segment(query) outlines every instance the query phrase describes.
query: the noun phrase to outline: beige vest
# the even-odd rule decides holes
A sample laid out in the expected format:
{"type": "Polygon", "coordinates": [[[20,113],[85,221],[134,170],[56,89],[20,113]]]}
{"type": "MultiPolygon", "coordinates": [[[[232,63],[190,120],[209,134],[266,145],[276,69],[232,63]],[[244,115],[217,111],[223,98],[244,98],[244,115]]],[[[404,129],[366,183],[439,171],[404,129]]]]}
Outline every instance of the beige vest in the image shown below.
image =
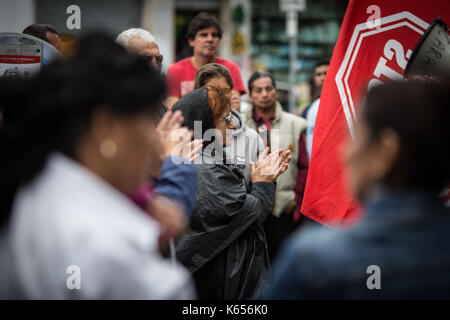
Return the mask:
{"type": "MultiPolygon", "coordinates": [[[[279,102],[277,100],[275,110],[275,118],[272,122],[270,136],[271,150],[275,150],[281,148],[286,151],[290,146],[293,147],[293,152],[291,153],[292,159],[286,172],[277,178],[277,182],[274,209],[272,214],[278,218],[284,210],[295,197],[294,188],[297,180],[298,170],[297,166],[299,153],[299,140],[300,134],[307,128],[307,121],[291,113],[284,112],[279,102]]],[[[249,106],[244,113],[244,120],[247,127],[257,130],[255,121],[253,119],[253,106],[249,106]]]]}

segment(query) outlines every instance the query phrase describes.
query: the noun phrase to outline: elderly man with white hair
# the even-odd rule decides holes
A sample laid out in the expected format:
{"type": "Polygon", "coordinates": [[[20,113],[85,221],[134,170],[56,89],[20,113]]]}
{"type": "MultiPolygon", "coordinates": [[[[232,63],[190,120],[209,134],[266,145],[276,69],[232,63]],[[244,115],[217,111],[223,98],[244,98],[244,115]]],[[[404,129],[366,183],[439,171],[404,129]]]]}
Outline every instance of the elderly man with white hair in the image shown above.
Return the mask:
{"type": "MultiPolygon", "coordinates": [[[[116,39],[116,42],[120,44],[128,50],[128,51],[143,57],[152,66],[161,72],[162,66],[163,57],[160,53],[155,37],[149,31],[139,28],[130,28],[120,33],[116,39]]],[[[161,119],[167,111],[167,107],[162,103],[159,107],[159,111],[161,119]]]]}
{"type": "Polygon", "coordinates": [[[128,51],[139,55],[145,58],[148,62],[150,64],[158,70],[161,71],[162,67],[163,56],[161,55],[155,37],[151,33],[146,30],[139,28],[132,28],[124,31],[117,36],[116,42],[120,44],[125,47],[128,51]]]}

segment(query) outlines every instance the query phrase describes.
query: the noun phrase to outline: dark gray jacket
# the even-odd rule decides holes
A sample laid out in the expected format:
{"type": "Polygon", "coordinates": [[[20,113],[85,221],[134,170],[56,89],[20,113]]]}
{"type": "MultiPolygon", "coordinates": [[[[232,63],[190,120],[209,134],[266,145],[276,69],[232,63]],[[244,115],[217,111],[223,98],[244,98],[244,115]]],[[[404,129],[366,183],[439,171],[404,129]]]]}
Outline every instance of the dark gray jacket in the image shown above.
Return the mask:
{"type": "Polygon", "coordinates": [[[267,281],[269,270],[269,264],[264,231],[262,227],[263,223],[272,210],[275,193],[275,184],[259,182],[252,185],[252,191],[247,193],[242,174],[238,169],[230,167],[224,164],[196,164],[198,181],[197,190],[197,207],[192,216],[188,232],[181,240],[177,249],[177,257],[193,274],[200,299],[250,299],[259,296],[267,281]]]}
{"type": "MultiPolygon", "coordinates": [[[[217,143],[214,154],[204,151],[214,145],[206,142],[202,158],[195,161],[197,173],[197,187],[196,208],[191,218],[189,228],[186,234],[180,241],[177,247],[177,258],[192,272],[200,299],[251,299],[260,295],[268,277],[269,263],[265,236],[262,224],[273,208],[275,193],[275,184],[262,182],[253,184],[251,192],[247,190],[242,172],[225,160],[226,155],[217,143]]],[[[194,130],[194,121],[202,121],[202,134],[207,130],[213,128],[212,118],[207,99],[207,89],[198,89],[181,98],[171,110],[182,110],[186,127],[194,130]]]]}

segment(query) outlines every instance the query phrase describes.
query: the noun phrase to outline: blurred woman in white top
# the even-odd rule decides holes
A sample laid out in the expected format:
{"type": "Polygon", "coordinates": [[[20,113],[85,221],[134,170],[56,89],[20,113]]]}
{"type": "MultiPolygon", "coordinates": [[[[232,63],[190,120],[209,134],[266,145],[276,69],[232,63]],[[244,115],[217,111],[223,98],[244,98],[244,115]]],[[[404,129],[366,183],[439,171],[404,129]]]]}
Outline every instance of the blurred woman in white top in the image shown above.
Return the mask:
{"type": "Polygon", "coordinates": [[[3,254],[9,258],[0,272],[9,281],[0,285],[9,297],[29,299],[190,299],[196,297],[190,277],[183,267],[175,265],[161,257],[157,249],[159,230],[157,223],[128,199],[127,195],[137,189],[148,177],[150,165],[161,156],[153,147],[157,138],[155,123],[158,118],[158,106],[164,97],[165,85],[159,75],[141,58],[128,53],[112,39],[97,33],[82,38],[77,53],[68,60],[54,63],[23,85],[22,92],[16,104],[11,101],[4,102],[4,122],[0,130],[0,211],[5,240],[3,254]]]}

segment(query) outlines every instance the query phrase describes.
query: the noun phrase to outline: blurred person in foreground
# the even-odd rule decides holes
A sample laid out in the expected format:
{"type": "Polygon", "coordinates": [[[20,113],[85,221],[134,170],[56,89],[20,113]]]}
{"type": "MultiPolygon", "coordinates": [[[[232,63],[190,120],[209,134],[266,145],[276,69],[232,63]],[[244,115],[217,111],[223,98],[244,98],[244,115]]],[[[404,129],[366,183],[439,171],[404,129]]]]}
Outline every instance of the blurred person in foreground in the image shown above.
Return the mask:
{"type": "Polygon", "coordinates": [[[231,143],[231,132],[235,127],[232,119],[229,93],[223,89],[211,86],[193,91],[179,100],[172,109],[183,111],[184,123],[191,130],[201,124],[201,131],[194,133],[205,136],[202,156],[195,160],[198,180],[197,189],[197,205],[190,222],[188,231],[181,239],[177,248],[177,257],[193,274],[200,299],[249,299],[260,296],[268,277],[269,263],[264,232],[262,225],[269,214],[274,202],[275,184],[277,177],[287,170],[290,159],[290,150],[283,153],[280,149],[268,155],[267,148],[256,163],[251,163],[252,190],[247,190],[241,171],[233,165],[223,149],[231,143]]]}
{"type": "Polygon", "coordinates": [[[29,98],[20,106],[12,104],[4,106],[4,123],[0,130],[0,204],[1,222],[6,234],[8,263],[8,283],[1,283],[2,287],[10,286],[9,297],[32,299],[187,299],[196,297],[188,272],[179,265],[173,265],[161,257],[158,250],[159,227],[155,221],[128,199],[127,195],[135,190],[148,178],[149,168],[160,156],[155,148],[159,139],[155,125],[158,114],[158,105],[164,97],[165,85],[158,72],[154,71],[142,58],[130,54],[108,37],[96,33],[82,38],[77,54],[65,61],[59,61],[45,68],[29,83],[24,83],[23,95],[29,98]],[[73,270],[79,270],[77,281],[73,270]]]}
{"type": "MultiPolygon", "coordinates": [[[[250,182],[250,162],[257,162],[258,156],[264,152],[265,146],[263,141],[256,131],[245,126],[243,116],[232,107],[231,112],[232,118],[235,128],[232,132],[232,139],[231,144],[224,149],[237,167],[243,172],[246,185],[249,186],[250,182]]],[[[234,83],[227,68],[219,64],[212,63],[202,66],[197,72],[195,78],[194,90],[201,87],[214,86],[222,88],[229,92],[233,89],[234,83]]]]}
{"type": "Polygon", "coordinates": [[[271,299],[450,299],[450,251],[448,247],[450,240],[450,212],[439,196],[441,189],[450,182],[450,128],[447,123],[450,118],[450,89],[436,84],[391,82],[371,89],[366,97],[355,126],[355,136],[346,149],[346,159],[349,169],[349,178],[354,194],[365,205],[365,215],[358,225],[347,231],[329,230],[314,230],[294,235],[285,246],[274,267],[273,282],[265,297],[271,299]],[[379,279],[375,274],[368,266],[379,268],[379,279]]]}

